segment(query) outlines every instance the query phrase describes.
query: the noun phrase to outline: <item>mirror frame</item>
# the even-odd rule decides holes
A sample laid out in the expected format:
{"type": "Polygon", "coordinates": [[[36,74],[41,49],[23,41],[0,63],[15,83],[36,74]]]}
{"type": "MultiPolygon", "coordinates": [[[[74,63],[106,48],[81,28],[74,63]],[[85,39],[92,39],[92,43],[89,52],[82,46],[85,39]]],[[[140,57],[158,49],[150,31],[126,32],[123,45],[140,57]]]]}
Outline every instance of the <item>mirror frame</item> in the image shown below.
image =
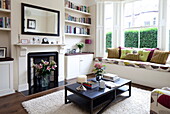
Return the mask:
{"type": "Polygon", "coordinates": [[[41,7],[28,4],[22,3],[21,4],[21,34],[34,35],[38,35],[53,36],[60,36],[60,12],[56,10],[45,8],[41,7]],[[41,33],[33,32],[25,32],[24,29],[25,27],[24,26],[25,18],[24,20],[25,14],[24,8],[26,7],[34,8],[47,11],[57,13],[58,15],[58,22],[57,31],[58,33],[57,34],[53,33],[55,34],[51,33],[46,33],[44,32],[45,33],[41,32],[43,33],[39,32],[41,33]]]}

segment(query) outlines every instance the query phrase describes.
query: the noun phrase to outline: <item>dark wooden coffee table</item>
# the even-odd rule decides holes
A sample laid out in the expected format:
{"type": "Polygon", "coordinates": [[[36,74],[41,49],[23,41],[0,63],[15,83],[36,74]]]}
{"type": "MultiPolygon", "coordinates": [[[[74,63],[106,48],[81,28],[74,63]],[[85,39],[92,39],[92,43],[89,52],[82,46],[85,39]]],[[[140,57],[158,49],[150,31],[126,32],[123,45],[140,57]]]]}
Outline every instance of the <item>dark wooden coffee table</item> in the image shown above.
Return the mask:
{"type": "Polygon", "coordinates": [[[87,91],[77,91],[76,88],[81,85],[77,83],[76,83],[69,85],[65,86],[65,104],[73,102],[73,103],[77,104],[81,107],[84,108],[90,112],[90,114],[92,114],[95,108],[100,107],[102,104],[101,110],[97,113],[101,113],[113,102],[127,98],[131,96],[131,80],[127,80],[127,79],[120,78],[120,80],[114,83],[120,85],[114,88],[110,88],[106,87],[105,89],[101,89],[98,87],[97,87],[93,89],[87,89],[87,91]],[[121,96],[122,92],[123,93],[125,92],[129,92],[128,96],[121,96]],[[67,90],[73,93],[70,95],[67,94],[67,90]],[[129,86],[124,86],[127,85],[129,86]]]}

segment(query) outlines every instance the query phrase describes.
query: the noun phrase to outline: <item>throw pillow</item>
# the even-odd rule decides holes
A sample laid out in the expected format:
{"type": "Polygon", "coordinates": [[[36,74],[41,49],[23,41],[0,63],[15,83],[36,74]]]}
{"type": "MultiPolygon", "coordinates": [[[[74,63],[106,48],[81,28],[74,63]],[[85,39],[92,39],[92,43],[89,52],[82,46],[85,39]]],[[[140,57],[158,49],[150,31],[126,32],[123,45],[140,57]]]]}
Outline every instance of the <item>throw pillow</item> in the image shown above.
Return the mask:
{"type": "Polygon", "coordinates": [[[150,51],[149,51],[142,50],[138,51],[139,56],[139,60],[144,61],[146,62],[150,53],[150,51]]]}
{"type": "Polygon", "coordinates": [[[153,55],[151,59],[151,63],[152,62],[160,64],[165,64],[170,52],[161,51],[159,50],[155,50],[153,55]]]}
{"type": "Polygon", "coordinates": [[[145,49],[143,50],[150,51],[150,53],[147,60],[149,63],[151,59],[155,50],[159,50],[159,48],[155,48],[151,49],[145,49]]]}
{"type": "Polygon", "coordinates": [[[119,48],[109,48],[107,49],[108,51],[108,58],[119,58],[119,48]]]}
{"type": "Polygon", "coordinates": [[[138,61],[139,59],[139,54],[134,54],[128,53],[125,57],[125,59],[130,60],[138,61]]]}
{"type": "Polygon", "coordinates": [[[126,55],[129,53],[131,53],[132,55],[133,50],[131,49],[122,49],[121,51],[121,55],[120,59],[125,59],[126,55]]]}

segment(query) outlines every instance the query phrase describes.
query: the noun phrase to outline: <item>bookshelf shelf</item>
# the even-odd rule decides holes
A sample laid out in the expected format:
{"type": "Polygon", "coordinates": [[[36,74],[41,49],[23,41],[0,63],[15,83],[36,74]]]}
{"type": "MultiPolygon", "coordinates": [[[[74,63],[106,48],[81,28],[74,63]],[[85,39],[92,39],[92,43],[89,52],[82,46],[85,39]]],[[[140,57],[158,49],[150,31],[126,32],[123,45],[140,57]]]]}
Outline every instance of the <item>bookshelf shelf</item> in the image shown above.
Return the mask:
{"type": "Polygon", "coordinates": [[[11,10],[7,9],[0,8],[0,12],[9,13],[11,13],[11,10]]]}
{"type": "Polygon", "coordinates": [[[85,12],[73,9],[65,7],[65,10],[70,11],[77,13],[82,14],[89,16],[92,14],[85,12]]]}
{"type": "Polygon", "coordinates": [[[11,31],[11,28],[0,28],[1,31],[11,31]]]}
{"type": "Polygon", "coordinates": [[[80,34],[67,33],[65,33],[65,35],[70,36],[81,36],[86,37],[90,37],[90,35],[80,34]]]}
{"type": "Polygon", "coordinates": [[[66,20],[64,21],[67,23],[68,23],[80,25],[87,26],[92,26],[89,24],[85,23],[77,22],[66,20]]]}

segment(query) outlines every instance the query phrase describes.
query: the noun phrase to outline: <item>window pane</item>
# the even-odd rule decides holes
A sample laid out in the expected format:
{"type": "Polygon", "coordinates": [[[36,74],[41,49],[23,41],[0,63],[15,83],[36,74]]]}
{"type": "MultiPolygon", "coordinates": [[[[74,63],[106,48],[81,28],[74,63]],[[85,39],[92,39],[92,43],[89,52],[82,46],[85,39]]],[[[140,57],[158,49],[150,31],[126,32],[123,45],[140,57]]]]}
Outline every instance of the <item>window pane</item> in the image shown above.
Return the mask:
{"type": "Polygon", "coordinates": [[[105,46],[106,44],[106,49],[109,48],[111,48],[113,43],[112,41],[112,37],[113,23],[113,4],[112,3],[108,3],[106,4],[105,5],[105,32],[106,38],[105,42],[106,40],[105,46]]]}
{"type": "Polygon", "coordinates": [[[124,18],[125,22],[124,24],[125,28],[135,27],[148,26],[157,26],[158,24],[158,5],[159,1],[157,0],[140,0],[142,1],[138,1],[127,3],[125,5],[125,16],[124,18]]]}
{"type": "Polygon", "coordinates": [[[159,4],[159,0],[142,0],[138,1],[126,3],[125,4],[124,22],[125,34],[125,47],[131,47],[150,48],[156,48],[157,46],[157,35],[158,17],[158,12],[159,14],[158,8],[159,4]],[[152,27],[155,26],[154,28],[152,27]]]}
{"type": "Polygon", "coordinates": [[[133,47],[138,48],[138,38],[139,40],[138,36],[138,32],[139,34],[138,30],[128,30],[126,31],[125,32],[125,47],[133,47]]]}
{"type": "Polygon", "coordinates": [[[141,29],[140,32],[140,48],[156,48],[157,46],[157,30],[159,29],[155,28],[144,28],[146,29],[141,29]]]}

